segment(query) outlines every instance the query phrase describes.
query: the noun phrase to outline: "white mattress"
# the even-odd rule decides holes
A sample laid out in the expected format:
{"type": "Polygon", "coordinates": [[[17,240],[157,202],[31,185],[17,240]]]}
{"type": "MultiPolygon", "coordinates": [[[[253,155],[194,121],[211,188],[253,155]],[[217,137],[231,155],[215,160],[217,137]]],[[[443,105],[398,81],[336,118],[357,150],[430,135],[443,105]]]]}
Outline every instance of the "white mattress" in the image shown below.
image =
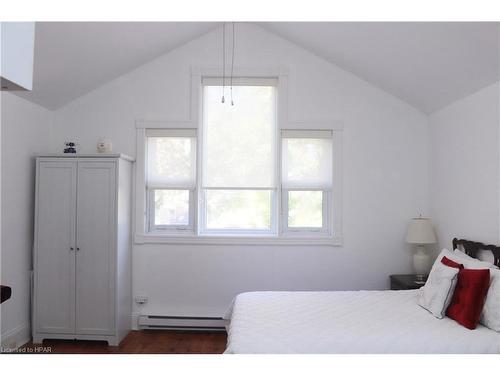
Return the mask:
{"type": "Polygon", "coordinates": [[[228,328],[228,342],[226,353],[500,353],[500,334],[481,325],[475,330],[469,330],[446,317],[440,321],[415,303],[418,290],[404,291],[308,292],[251,292],[238,295],[225,317],[232,319],[228,328]]]}

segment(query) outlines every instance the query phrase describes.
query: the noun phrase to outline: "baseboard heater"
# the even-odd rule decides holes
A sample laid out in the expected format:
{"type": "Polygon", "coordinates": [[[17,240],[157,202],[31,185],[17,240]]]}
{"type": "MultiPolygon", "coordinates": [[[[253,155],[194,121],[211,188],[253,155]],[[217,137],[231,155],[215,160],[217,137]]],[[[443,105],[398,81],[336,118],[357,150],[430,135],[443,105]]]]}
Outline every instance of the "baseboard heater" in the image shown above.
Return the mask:
{"type": "Polygon", "coordinates": [[[139,329],[155,329],[178,330],[195,330],[216,331],[225,330],[225,327],[228,321],[222,318],[216,317],[195,317],[173,316],[143,315],[138,316],[138,325],[139,329]]]}

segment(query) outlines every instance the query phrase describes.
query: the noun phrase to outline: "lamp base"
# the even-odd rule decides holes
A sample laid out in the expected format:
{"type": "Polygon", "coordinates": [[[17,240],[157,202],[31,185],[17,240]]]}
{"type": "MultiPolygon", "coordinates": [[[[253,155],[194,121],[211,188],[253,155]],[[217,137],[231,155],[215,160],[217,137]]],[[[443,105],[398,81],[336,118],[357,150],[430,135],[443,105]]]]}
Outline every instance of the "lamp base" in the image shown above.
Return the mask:
{"type": "Polygon", "coordinates": [[[426,282],[426,276],[421,274],[417,274],[416,277],[415,283],[421,285],[425,284],[426,282]]]}
{"type": "Polygon", "coordinates": [[[425,245],[417,245],[417,250],[413,257],[413,262],[414,270],[417,276],[418,281],[424,282],[425,275],[428,275],[430,260],[430,258],[426,251],[425,245]]]}

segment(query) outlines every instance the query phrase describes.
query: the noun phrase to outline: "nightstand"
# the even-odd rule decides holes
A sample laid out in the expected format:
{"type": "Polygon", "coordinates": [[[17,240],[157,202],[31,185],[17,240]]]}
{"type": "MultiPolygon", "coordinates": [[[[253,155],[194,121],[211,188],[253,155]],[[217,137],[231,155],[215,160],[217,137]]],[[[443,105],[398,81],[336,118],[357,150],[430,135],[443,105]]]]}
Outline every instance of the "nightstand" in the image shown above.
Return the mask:
{"type": "MultiPolygon", "coordinates": [[[[413,274],[409,275],[390,275],[390,284],[391,290],[406,290],[417,289],[421,287],[426,283],[422,282],[417,282],[417,277],[413,274]]],[[[428,278],[426,277],[423,279],[425,280],[428,278]]]]}

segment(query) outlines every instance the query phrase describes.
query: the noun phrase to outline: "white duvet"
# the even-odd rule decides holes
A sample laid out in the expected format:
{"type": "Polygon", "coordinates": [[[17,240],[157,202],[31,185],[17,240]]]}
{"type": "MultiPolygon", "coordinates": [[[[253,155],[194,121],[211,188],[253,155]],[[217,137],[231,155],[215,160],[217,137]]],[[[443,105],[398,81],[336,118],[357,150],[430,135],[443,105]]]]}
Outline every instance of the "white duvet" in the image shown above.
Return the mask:
{"type": "Polygon", "coordinates": [[[500,353],[500,334],[481,325],[475,331],[465,328],[449,318],[438,319],[416,304],[418,289],[407,291],[303,292],[251,292],[238,295],[225,317],[231,320],[228,329],[228,342],[226,353],[496,353],[500,353]]]}

